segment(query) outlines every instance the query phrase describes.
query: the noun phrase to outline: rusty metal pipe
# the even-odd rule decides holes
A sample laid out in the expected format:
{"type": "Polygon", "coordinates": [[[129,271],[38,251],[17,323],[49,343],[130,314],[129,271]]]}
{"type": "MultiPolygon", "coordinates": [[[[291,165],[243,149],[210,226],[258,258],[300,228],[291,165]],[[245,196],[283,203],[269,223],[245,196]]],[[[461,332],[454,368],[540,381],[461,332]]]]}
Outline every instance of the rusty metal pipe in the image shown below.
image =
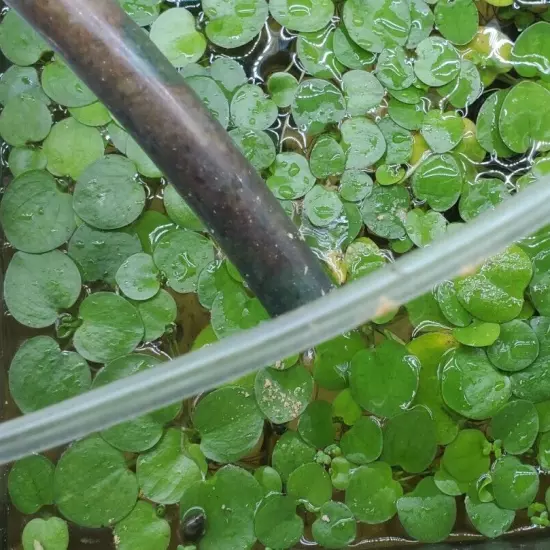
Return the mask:
{"type": "Polygon", "coordinates": [[[291,310],[330,291],[331,283],[312,252],[300,238],[298,231],[255,170],[239,151],[225,131],[212,117],[181,76],[139,27],[128,17],[114,0],[8,0],[8,4],[40,32],[65,59],[75,72],[119,120],[205,223],[209,231],[241,273],[271,315],[276,315],[291,310]]]}

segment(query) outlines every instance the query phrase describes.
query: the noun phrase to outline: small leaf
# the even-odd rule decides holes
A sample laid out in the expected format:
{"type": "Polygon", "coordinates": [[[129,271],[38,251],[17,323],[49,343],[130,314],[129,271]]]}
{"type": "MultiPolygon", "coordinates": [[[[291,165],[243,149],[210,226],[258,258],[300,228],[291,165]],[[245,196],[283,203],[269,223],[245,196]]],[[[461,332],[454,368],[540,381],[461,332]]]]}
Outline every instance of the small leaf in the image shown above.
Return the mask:
{"type": "Polygon", "coordinates": [[[69,531],[67,523],[61,519],[56,517],[51,517],[46,519],[35,518],[25,525],[22,535],[22,542],[23,550],[35,550],[39,549],[54,550],[67,550],[69,547],[69,531]]]}
{"type": "Polygon", "coordinates": [[[283,481],[286,482],[292,472],[296,470],[301,465],[313,462],[316,454],[315,448],[302,440],[300,436],[295,431],[286,431],[276,443],[272,453],[272,465],[279,473],[283,481]]]}
{"type": "Polygon", "coordinates": [[[468,495],[465,499],[465,507],[469,519],[478,532],[484,536],[490,538],[495,538],[504,534],[511,527],[516,515],[514,511],[503,509],[493,502],[481,502],[475,495],[468,495]]]}
{"type": "Polygon", "coordinates": [[[528,507],[534,500],[537,494],[539,486],[539,477],[535,468],[531,465],[523,464],[516,457],[508,456],[497,459],[492,467],[491,473],[493,480],[493,491],[496,503],[499,507],[510,510],[516,510],[528,507]]]}
{"type": "Polygon", "coordinates": [[[442,460],[442,465],[449,474],[459,482],[470,482],[475,480],[488,471],[490,464],[490,459],[486,451],[488,443],[484,435],[481,431],[473,429],[464,429],[459,432],[455,440],[450,443],[445,449],[442,460]]]}
{"type": "Polygon", "coordinates": [[[443,112],[434,109],[427,112],[420,131],[430,148],[436,153],[445,153],[455,148],[462,139],[463,135],[463,123],[461,118],[456,114],[452,112],[443,112]]]}
{"type": "Polygon", "coordinates": [[[127,258],[117,271],[115,278],[120,289],[124,295],[133,300],[141,301],[149,299],[156,295],[160,289],[159,272],[154,263],[151,255],[143,253],[138,253],[127,258]]]}
{"type": "Polygon", "coordinates": [[[403,237],[405,233],[404,223],[406,215],[410,202],[410,197],[408,191],[404,187],[398,186],[393,186],[387,187],[375,185],[372,192],[364,201],[361,212],[364,222],[369,230],[376,235],[388,239],[395,239],[403,237]]]}
{"type": "Polygon", "coordinates": [[[416,51],[417,57],[414,66],[414,70],[417,77],[423,82],[429,86],[441,86],[451,81],[459,74],[460,68],[460,62],[458,53],[450,42],[440,37],[428,37],[418,44],[416,51]]]}
{"type": "Polygon", "coordinates": [[[317,508],[329,501],[332,495],[332,488],[331,479],[323,467],[316,463],[312,462],[300,466],[290,474],[286,486],[288,495],[297,501],[303,503],[312,507],[317,508]]]}
{"type": "Polygon", "coordinates": [[[478,347],[485,347],[490,346],[498,339],[501,329],[499,324],[484,322],[474,319],[471,324],[465,327],[453,329],[453,335],[457,341],[464,345],[478,347]]]}
{"type": "Polygon", "coordinates": [[[447,225],[446,219],[438,212],[431,211],[425,212],[420,209],[413,209],[406,214],[405,227],[408,235],[414,244],[420,247],[424,247],[428,245],[433,241],[445,234],[447,225]]]}
{"type": "Polygon", "coordinates": [[[31,455],[15,462],[10,471],[8,477],[7,486],[12,504],[23,514],[34,514],[44,506],[53,504],[54,496],[54,466],[49,459],[41,455],[31,455]]]}
{"type": "Polygon", "coordinates": [[[356,522],[350,509],[344,504],[340,502],[329,501],[322,505],[317,518],[312,525],[312,533],[314,541],[324,548],[331,549],[336,549],[348,547],[355,539],[356,535],[356,522]]]}
{"type": "Polygon", "coordinates": [[[530,401],[522,400],[515,400],[509,402],[500,409],[494,416],[491,421],[491,434],[494,439],[502,441],[502,446],[507,453],[518,455],[527,452],[533,445],[538,434],[539,428],[539,420],[537,411],[534,405],[530,401]]]}

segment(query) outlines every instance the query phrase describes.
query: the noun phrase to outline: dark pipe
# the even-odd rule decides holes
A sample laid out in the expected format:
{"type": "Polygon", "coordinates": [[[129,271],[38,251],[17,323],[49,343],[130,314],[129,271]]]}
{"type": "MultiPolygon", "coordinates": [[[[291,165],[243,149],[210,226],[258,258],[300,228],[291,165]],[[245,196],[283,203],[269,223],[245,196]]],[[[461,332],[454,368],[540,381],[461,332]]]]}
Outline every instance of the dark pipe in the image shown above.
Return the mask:
{"type": "Polygon", "coordinates": [[[332,285],[314,255],[300,238],[298,231],[254,169],[242,155],[222,127],[214,120],[177,71],[135,23],[123,11],[114,0],[9,0],[9,4],[50,42],[79,76],[119,120],[202,219],[211,233],[238,269],[271,315],[277,315],[302,305],[328,292],[332,285]]]}

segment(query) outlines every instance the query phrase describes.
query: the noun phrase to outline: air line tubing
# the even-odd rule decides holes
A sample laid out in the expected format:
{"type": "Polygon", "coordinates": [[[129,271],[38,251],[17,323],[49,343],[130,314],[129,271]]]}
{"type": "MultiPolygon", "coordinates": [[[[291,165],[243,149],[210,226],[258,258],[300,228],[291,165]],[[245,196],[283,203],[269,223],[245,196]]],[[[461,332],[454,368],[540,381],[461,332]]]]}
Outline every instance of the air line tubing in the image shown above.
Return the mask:
{"type": "Polygon", "coordinates": [[[370,275],[333,292],[305,306],[248,330],[149,370],[115,382],[82,395],[0,425],[0,463],[6,463],[29,454],[52,448],[207,390],[328,340],[428,291],[436,284],[460,273],[470,272],[482,259],[498,252],[514,241],[530,234],[550,221],[550,178],[546,177],[514,197],[428,247],[414,251],[370,275]]]}

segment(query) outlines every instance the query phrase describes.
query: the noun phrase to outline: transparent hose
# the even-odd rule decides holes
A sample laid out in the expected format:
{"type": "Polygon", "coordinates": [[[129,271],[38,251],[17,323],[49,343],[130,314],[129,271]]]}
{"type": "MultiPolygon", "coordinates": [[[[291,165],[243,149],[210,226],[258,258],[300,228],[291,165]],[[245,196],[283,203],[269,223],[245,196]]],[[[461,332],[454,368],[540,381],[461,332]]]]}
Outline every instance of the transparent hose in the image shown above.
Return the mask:
{"type": "Polygon", "coordinates": [[[4,423],[0,427],[0,464],[57,446],[215,387],[295,353],[305,350],[355,327],[430,290],[435,284],[469,270],[486,257],[498,252],[514,241],[525,236],[550,223],[550,177],[545,177],[508,201],[426,248],[415,251],[366,277],[296,310],[254,328],[173,360],[154,369],[140,373],[41,410],[4,423]]]}

